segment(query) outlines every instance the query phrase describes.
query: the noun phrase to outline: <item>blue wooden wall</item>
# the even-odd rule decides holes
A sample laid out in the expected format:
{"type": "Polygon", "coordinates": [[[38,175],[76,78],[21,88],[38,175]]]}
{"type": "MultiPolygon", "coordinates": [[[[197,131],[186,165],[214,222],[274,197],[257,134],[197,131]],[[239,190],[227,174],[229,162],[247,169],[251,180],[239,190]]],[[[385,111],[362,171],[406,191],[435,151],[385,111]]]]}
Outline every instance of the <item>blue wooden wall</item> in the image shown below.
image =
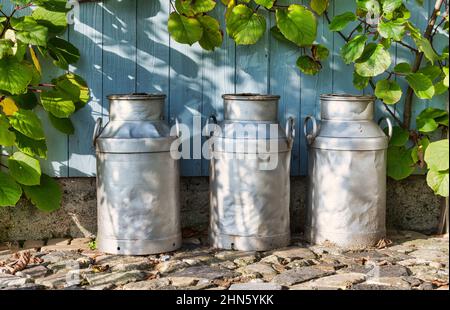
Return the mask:
{"type": "MultiPolygon", "coordinates": [[[[170,39],[166,27],[171,8],[168,0],[106,0],[102,2],[81,4],[81,12],[77,21],[68,31],[67,38],[80,48],[82,56],[78,64],[71,69],[86,79],[92,91],[92,99],[88,106],[75,114],[72,118],[76,128],[76,135],[65,136],[46,125],[46,130],[49,137],[49,161],[43,165],[46,172],[58,177],[95,176],[95,159],[91,139],[95,119],[101,117],[108,121],[108,102],[106,96],[113,93],[146,92],[162,92],[167,94],[166,115],[171,123],[176,118],[189,125],[200,116],[203,125],[210,113],[216,113],[220,119],[222,115],[221,93],[250,92],[269,93],[281,95],[279,118],[282,125],[290,115],[296,118],[298,127],[292,160],[292,175],[306,175],[306,143],[301,133],[300,125],[307,114],[319,116],[319,96],[323,93],[371,93],[370,88],[363,92],[355,90],[352,85],[352,68],[345,65],[339,56],[339,50],[344,41],[337,35],[330,32],[324,19],[320,18],[318,41],[331,49],[330,57],[323,64],[323,70],[316,76],[303,75],[294,66],[299,53],[272,38],[268,30],[275,22],[272,14],[265,36],[254,46],[235,46],[234,42],[226,36],[222,47],[213,52],[204,51],[197,45],[191,46],[179,44],[170,39]]],[[[208,175],[208,160],[182,160],[182,175],[189,176],[208,175]]],[[[425,0],[424,8],[416,7],[415,1],[409,0],[413,21],[423,28],[434,1],[425,0]]],[[[354,10],[355,0],[333,0],[330,9],[331,17],[349,10],[354,10]]],[[[412,55],[401,46],[393,45],[392,50],[395,56],[394,63],[405,61],[412,62],[412,55]]],[[[444,106],[449,98],[444,95],[430,102],[422,101],[415,104],[444,106]]],[[[219,3],[214,15],[224,24],[224,6],[219,3]]],[[[387,113],[380,106],[377,111],[378,118],[387,113]]],[[[282,0],[281,5],[300,1],[282,0]]]]}

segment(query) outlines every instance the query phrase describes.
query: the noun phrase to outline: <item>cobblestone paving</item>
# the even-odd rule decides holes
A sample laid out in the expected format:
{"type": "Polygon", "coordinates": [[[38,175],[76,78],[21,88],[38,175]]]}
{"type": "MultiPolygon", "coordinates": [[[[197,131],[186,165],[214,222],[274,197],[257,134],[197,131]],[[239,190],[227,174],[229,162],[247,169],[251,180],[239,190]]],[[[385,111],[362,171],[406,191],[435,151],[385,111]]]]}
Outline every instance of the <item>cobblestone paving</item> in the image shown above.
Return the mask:
{"type": "Polygon", "coordinates": [[[247,290],[279,290],[283,289],[300,290],[342,289],[365,290],[419,290],[448,289],[449,273],[449,236],[426,236],[412,231],[395,231],[390,233],[388,239],[393,242],[383,248],[373,248],[355,251],[347,251],[328,244],[312,246],[295,237],[290,247],[267,252],[243,252],[212,249],[203,244],[206,237],[192,237],[185,239],[181,250],[170,253],[140,257],[108,255],[88,248],[89,239],[54,239],[45,241],[26,241],[20,245],[16,243],[0,243],[0,289],[76,289],[99,290],[115,289],[120,290],[214,289],[247,290]]]}

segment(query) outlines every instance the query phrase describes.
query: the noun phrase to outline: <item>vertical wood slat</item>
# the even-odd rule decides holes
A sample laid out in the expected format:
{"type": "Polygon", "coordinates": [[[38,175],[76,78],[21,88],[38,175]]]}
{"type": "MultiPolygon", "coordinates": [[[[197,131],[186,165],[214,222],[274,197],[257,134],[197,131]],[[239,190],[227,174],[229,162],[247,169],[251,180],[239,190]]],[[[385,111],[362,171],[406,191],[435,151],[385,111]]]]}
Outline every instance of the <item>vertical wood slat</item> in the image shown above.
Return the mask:
{"type": "MultiPolygon", "coordinates": [[[[170,6],[167,0],[162,0],[150,1],[146,0],[137,0],[137,59],[137,83],[136,92],[163,93],[168,95],[169,89],[169,77],[170,51],[169,46],[170,42],[170,38],[166,28],[166,23],[168,18],[170,6]]],[[[168,118],[170,105],[167,101],[165,107],[165,117],[168,118]]]]}
{"type": "Polygon", "coordinates": [[[190,147],[191,159],[181,159],[180,164],[181,170],[181,174],[185,176],[196,176],[201,175],[201,159],[192,159],[194,152],[198,152],[201,146],[201,129],[194,130],[193,122],[202,123],[202,100],[204,91],[202,81],[203,49],[197,44],[191,46],[184,44],[180,44],[171,39],[170,44],[170,90],[169,94],[170,98],[170,116],[171,124],[174,124],[175,118],[181,123],[187,125],[190,129],[190,147]]]}
{"type": "Polygon", "coordinates": [[[96,119],[102,116],[103,89],[102,88],[102,72],[103,68],[102,61],[102,42],[103,10],[100,4],[96,3],[87,3],[80,6],[79,16],[77,16],[74,25],[71,25],[69,32],[69,39],[71,43],[78,47],[82,55],[81,59],[69,69],[87,80],[90,90],[91,100],[84,108],[76,112],[71,118],[75,128],[75,133],[69,137],[68,154],[69,152],[69,177],[95,176],[96,172],[95,149],[91,142],[96,119]]]}
{"type": "MultiPolygon", "coordinates": [[[[291,162],[291,171],[293,175],[300,175],[300,163],[301,159],[299,155],[300,151],[300,147],[299,142],[301,138],[299,128],[301,113],[301,108],[300,87],[301,83],[299,70],[296,66],[296,61],[300,54],[292,45],[279,41],[270,35],[270,39],[269,44],[270,48],[269,79],[269,93],[281,96],[279,106],[279,121],[281,126],[285,126],[286,120],[290,117],[295,118],[296,135],[293,146],[291,162]]],[[[271,14],[270,19],[270,28],[276,25],[275,15],[271,14]]],[[[288,5],[291,1],[287,0],[279,1],[279,5],[288,5]]]]}
{"type": "MultiPolygon", "coordinates": [[[[103,123],[106,124],[109,112],[109,104],[106,96],[111,94],[132,93],[136,91],[136,0],[120,1],[122,0],[109,0],[103,2],[103,42],[102,46],[103,50],[103,77],[102,81],[103,85],[102,112],[104,118],[103,123]]],[[[89,55],[84,56],[89,58],[89,55]]]]}
{"type": "MultiPolygon", "coordinates": [[[[237,93],[254,93],[267,94],[269,87],[269,81],[268,77],[269,67],[269,46],[270,38],[269,40],[270,32],[269,23],[266,23],[266,31],[262,38],[254,45],[238,45],[236,48],[236,84],[235,88],[237,93]]],[[[264,16],[268,21],[268,13],[261,8],[258,13],[264,16]]]]}
{"type": "MultiPolygon", "coordinates": [[[[306,117],[312,114],[318,121],[320,118],[320,95],[333,92],[332,86],[333,88],[334,61],[340,47],[335,47],[335,35],[328,30],[328,24],[325,17],[319,18],[317,42],[329,48],[329,57],[325,60],[321,62],[322,66],[322,70],[317,75],[313,76],[302,74],[301,85],[301,117],[299,127],[297,131],[299,138],[300,168],[300,175],[307,175],[308,152],[307,151],[308,147],[306,139],[303,132],[303,124],[306,117]]],[[[339,40],[342,38],[336,38],[339,40]]]]}
{"type": "MultiPolygon", "coordinates": [[[[235,43],[225,32],[222,46],[216,49],[212,52],[204,52],[203,56],[202,73],[202,87],[203,91],[202,102],[202,108],[201,112],[203,117],[203,124],[205,124],[210,115],[214,114],[218,120],[223,120],[223,106],[222,95],[226,93],[234,93],[235,89],[235,43]]],[[[225,7],[218,2],[216,10],[211,15],[219,20],[222,29],[225,29],[225,7]]],[[[205,176],[209,175],[209,161],[202,158],[201,165],[201,174],[205,176]]],[[[205,142],[206,138],[204,136],[201,142],[205,142]]]]}

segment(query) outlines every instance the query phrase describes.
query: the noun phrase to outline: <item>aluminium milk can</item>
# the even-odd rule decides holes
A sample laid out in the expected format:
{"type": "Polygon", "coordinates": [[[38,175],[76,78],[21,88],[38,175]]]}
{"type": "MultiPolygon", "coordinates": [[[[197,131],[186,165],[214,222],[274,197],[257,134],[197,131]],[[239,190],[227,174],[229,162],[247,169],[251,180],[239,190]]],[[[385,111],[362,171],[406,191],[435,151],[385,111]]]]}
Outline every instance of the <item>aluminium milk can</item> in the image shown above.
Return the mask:
{"type": "Polygon", "coordinates": [[[386,172],[387,150],[390,137],[392,133],[392,126],[390,120],[386,118],[389,128],[389,138],[373,120],[375,98],[370,96],[332,95],[321,95],[321,122],[319,128],[314,118],[310,116],[305,119],[304,130],[309,146],[308,166],[309,180],[306,227],[306,235],[312,243],[321,243],[327,240],[339,246],[353,248],[372,246],[385,236],[386,184],[386,172]],[[312,131],[307,133],[307,121],[312,121],[312,131]]]}
{"type": "Polygon", "coordinates": [[[211,153],[210,170],[210,205],[211,209],[209,233],[212,247],[227,249],[261,251],[286,246],[290,243],[290,220],[289,216],[290,186],[290,166],[291,150],[294,132],[293,119],[289,118],[286,130],[281,129],[277,119],[279,96],[248,94],[238,94],[234,95],[223,95],[224,103],[224,121],[217,126],[209,140],[211,153]]]}
{"type": "Polygon", "coordinates": [[[98,223],[97,246],[100,251],[114,254],[139,255],[152,254],[175,250],[181,246],[179,191],[179,163],[170,156],[170,144],[179,137],[170,135],[170,130],[164,119],[163,114],[165,95],[138,94],[112,95],[108,97],[110,101],[110,122],[102,129],[99,120],[94,135],[97,158],[97,189],[98,223]]]}

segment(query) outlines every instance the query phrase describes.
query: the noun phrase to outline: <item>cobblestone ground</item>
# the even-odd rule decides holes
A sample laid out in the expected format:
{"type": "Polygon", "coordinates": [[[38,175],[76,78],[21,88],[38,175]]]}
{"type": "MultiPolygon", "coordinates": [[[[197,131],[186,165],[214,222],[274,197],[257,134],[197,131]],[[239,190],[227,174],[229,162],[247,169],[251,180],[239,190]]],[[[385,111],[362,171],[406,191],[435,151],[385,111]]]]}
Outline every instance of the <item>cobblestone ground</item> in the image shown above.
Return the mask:
{"type": "Polygon", "coordinates": [[[184,240],[183,248],[175,252],[156,255],[138,257],[109,255],[89,249],[89,239],[54,239],[47,242],[39,241],[27,241],[22,244],[0,244],[0,289],[76,289],[99,290],[112,289],[125,290],[186,289],[253,289],[257,290],[268,289],[276,290],[283,289],[299,290],[320,289],[349,289],[360,290],[375,289],[382,290],[386,289],[417,290],[448,289],[449,273],[449,237],[427,236],[412,231],[394,231],[389,234],[389,239],[381,243],[379,248],[373,248],[356,251],[346,251],[329,244],[312,246],[302,242],[300,238],[295,238],[290,247],[267,252],[243,252],[212,249],[203,244],[204,237],[191,237],[184,240]]]}

